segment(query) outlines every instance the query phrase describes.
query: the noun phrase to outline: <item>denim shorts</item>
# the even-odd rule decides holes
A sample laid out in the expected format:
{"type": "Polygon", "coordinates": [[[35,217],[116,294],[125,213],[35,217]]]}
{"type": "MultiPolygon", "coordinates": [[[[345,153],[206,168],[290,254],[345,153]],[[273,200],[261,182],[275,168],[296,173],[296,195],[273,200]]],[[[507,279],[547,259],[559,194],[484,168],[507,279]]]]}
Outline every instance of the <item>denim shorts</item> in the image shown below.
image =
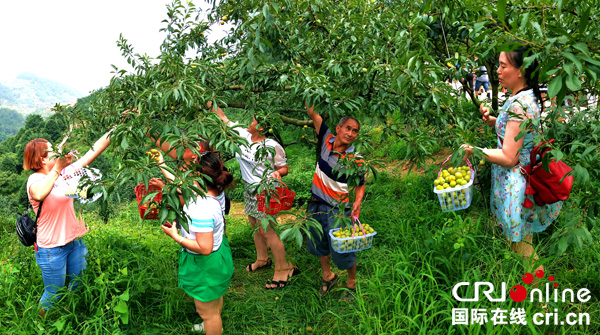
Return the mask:
{"type": "Polygon", "coordinates": [[[81,239],[77,239],[65,245],[52,248],[46,248],[38,247],[38,251],[36,251],[36,261],[41,270],[44,284],[44,292],[40,300],[41,307],[46,310],[53,306],[60,296],[69,278],[69,289],[74,291],[80,284],[79,280],[81,273],[86,267],[87,248],[81,239]]]}
{"type": "MultiPolygon", "coordinates": [[[[307,247],[307,251],[313,255],[319,257],[331,255],[334,263],[340,270],[345,270],[355,265],[356,261],[356,253],[339,253],[332,249],[329,231],[332,227],[339,209],[330,206],[327,204],[318,202],[309,204],[308,211],[312,217],[320,223],[324,234],[319,239],[319,234],[312,227],[310,230],[313,240],[308,239],[307,247]]],[[[348,211],[346,213],[348,217],[352,213],[348,211]]]]}

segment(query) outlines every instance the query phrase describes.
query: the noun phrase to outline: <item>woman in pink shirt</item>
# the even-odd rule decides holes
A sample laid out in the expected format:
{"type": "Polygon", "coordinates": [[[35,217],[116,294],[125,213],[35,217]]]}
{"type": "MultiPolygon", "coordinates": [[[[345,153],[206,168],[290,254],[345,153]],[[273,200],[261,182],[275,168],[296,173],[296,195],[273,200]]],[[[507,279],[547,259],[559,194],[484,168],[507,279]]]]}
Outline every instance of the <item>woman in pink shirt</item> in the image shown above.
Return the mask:
{"type": "MultiPolygon", "coordinates": [[[[55,183],[60,176],[63,169],[71,164],[71,157],[56,159],[51,143],[44,139],[38,138],[29,142],[24,149],[24,170],[34,170],[27,183],[27,189],[28,199],[37,213],[41,202],[42,210],[38,221],[36,251],[36,261],[41,270],[45,289],[40,301],[40,315],[45,316],[47,310],[54,305],[60,296],[60,289],[64,287],[68,276],[71,280],[69,287],[73,291],[78,285],[76,278],[86,266],[87,249],[81,238],[87,231],[85,225],[76,218],[72,198],[67,197],[55,187],[55,183]]],[[[94,147],[72,165],[83,167],[88,165],[105,150],[110,143],[110,137],[110,130],[92,146],[94,147]]]]}

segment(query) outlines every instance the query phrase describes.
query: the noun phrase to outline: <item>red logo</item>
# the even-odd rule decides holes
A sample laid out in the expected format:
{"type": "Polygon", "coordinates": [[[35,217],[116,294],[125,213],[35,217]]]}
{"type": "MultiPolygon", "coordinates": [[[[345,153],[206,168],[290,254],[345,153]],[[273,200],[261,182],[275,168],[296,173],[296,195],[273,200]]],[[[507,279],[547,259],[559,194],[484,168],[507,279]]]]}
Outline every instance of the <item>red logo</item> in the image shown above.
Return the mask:
{"type": "MultiPolygon", "coordinates": [[[[514,285],[510,290],[510,296],[512,300],[516,302],[520,302],[524,301],[527,297],[527,290],[524,286],[520,285],[514,285]]],[[[525,284],[532,284],[534,279],[532,273],[525,273],[522,278],[522,279],[525,284]]],[[[538,270],[536,273],[536,277],[540,279],[543,278],[545,274],[543,270],[538,270]]],[[[550,275],[547,279],[551,282],[555,281],[554,280],[554,276],[550,275]]],[[[556,288],[558,287],[558,283],[554,283],[554,287],[556,288]]]]}

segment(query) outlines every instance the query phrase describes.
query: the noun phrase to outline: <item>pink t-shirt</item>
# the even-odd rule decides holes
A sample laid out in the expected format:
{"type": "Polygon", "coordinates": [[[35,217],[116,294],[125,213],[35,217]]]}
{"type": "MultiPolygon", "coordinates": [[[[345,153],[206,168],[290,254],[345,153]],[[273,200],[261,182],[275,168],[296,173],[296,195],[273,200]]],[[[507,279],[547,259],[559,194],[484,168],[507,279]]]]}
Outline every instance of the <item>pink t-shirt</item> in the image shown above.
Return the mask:
{"type": "MultiPolygon", "coordinates": [[[[67,197],[59,192],[55,186],[48,196],[44,199],[41,216],[38,221],[37,238],[37,246],[45,248],[52,248],[65,245],[79,237],[83,236],[87,231],[84,223],[79,221],[76,217],[73,205],[73,199],[67,197]]],[[[40,173],[34,173],[29,178],[27,184],[27,190],[28,198],[36,214],[39,207],[39,202],[31,199],[30,188],[32,184],[44,180],[47,176],[40,173]]]]}

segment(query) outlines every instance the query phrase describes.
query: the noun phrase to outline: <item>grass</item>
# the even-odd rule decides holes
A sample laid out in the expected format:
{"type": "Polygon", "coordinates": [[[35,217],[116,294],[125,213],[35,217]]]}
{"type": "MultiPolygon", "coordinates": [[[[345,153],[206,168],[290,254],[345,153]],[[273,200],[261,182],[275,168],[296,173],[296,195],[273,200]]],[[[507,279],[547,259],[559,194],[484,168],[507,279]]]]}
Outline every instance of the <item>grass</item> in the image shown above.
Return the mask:
{"type": "MultiPolygon", "coordinates": [[[[228,234],[235,264],[235,272],[224,302],[223,321],[226,334],[528,334],[590,334],[600,332],[600,276],[600,246],[598,242],[581,251],[569,251],[559,258],[548,258],[547,232],[534,239],[548,274],[554,275],[561,288],[589,288],[593,299],[586,303],[549,303],[551,310],[557,308],[562,319],[567,312],[590,313],[591,326],[536,326],[531,323],[532,314],[543,311],[538,304],[513,302],[493,303],[483,299],[478,302],[458,302],[452,296],[452,288],[459,282],[490,281],[498,288],[503,281],[509,286],[522,283],[521,277],[525,271],[520,258],[509,252],[500,232],[491,222],[485,204],[489,199],[479,194],[469,209],[454,213],[442,213],[430,190],[431,172],[397,177],[384,173],[368,187],[361,218],[379,232],[371,249],[360,252],[358,258],[358,298],[352,303],[338,302],[348,276],[341,270],[340,288],[322,299],[317,292],[321,277],[319,262],[302,248],[288,246],[289,257],[303,271],[283,290],[268,291],[263,288],[273,271],[245,272],[245,266],[255,258],[251,229],[244,217],[228,217],[228,234]],[[529,325],[452,325],[452,308],[525,308],[529,325]],[[459,241],[465,245],[455,248],[459,241]]],[[[90,252],[81,290],[66,295],[43,321],[37,317],[37,303],[44,289],[32,248],[23,248],[15,237],[12,217],[1,218],[0,264],[0,334],[186,334],[200,320],[189,297],[177,287],[177,244],[163,234],[156,221],[141,221],[134,202],[122,205],[106,225],[96,213],[91,212],[84,215],[91,232],[84,238],[90,252]]],[[[463,294],[473,296],[473,285],[463,294]]]]}

